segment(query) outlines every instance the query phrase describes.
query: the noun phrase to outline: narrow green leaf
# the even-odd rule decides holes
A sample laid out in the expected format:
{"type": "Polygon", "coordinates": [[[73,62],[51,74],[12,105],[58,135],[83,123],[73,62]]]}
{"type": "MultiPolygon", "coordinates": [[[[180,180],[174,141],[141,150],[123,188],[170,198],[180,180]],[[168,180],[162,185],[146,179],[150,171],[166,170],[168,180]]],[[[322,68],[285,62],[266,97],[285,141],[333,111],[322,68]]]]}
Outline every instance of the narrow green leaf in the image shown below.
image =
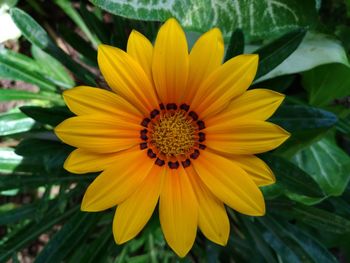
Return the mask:
{"type": "Polygon", "coordinates": [[[258,70],[256,75],[256,79],[267,74],[275,68],[280,64],[294,52],[298,47],[302,41],[306,33],[305,29],[298,29],[288,33],[266,45],[253,52],[259,55],[259,65],[258,70]]]}
{"type": "MultiPolygon", "coordinates": [[[[75,9],[72,5],[72,2],[67,0],[54,0],[55,4],[56,4],[67,14],[84,33],[94,46],[97,47],[98,44],[101,44],[101,42],[96,35],[92,33],[87,25],[80,15],[75,9]]],[[[80,5],[84,6],[84,3],[80,5]]]]}
{"type": "Polygon", "coordinates": [[[292,160],[295,164],[312,176],[326,194],[332,196],[338,196],[342,194],[346,187],[350,179],[350,157],[341,149],[330,140],[325,138],[313,144],[309,147],[302,150],[295,155],[292,160]]]}
{"type": "Polygon", "coordinates": [[[29,15],[23,11],[17,8],[11,8],[11,16],[14,21],[25,37],[33,44],[42,49],[49,54],[55,58],[59,61],[69,69],[81,80],[88,85],[94,86],[95,82],[92,73],[73,60],[69,56],[56,46],[43,28],[29,15]]]}
{"type": "Polygon", "coordinates": [[[9,135],[20,133],[28,131],[34,127],[35,121],[31,118],[28,117],[24,114],[20,112],[6,112],[1,114],[0,115],[0,136],[4,136],[9,135]]]}
{"type": "Polygon", "coordinates": [[[230,40],[229,45],[228,45],[225,57],[225,61],[226,61],[238,55],[243,54],[244,50],[244,34],[242,30],[240,29],[236,29],[232,34],[230,40]]]}
{"type": "Polygon", "coordinates": [[[43,124],[48,124],[52,126],[56,126],[57,125],[66,119],[75,116],[65,107],[59,106],[48,108],[36,106],[23,106],[19,109],[28,116],[39,122],[43,124]]]}
{"type": "Polygon", "coordinates": [[[48,263],[62,262],[84,239],[95,226],[96,222],[98,218],[98,214],[90,213],[86,213],[78,211],[64,225],[60,231],[54,235],[50,241],[40,253],[36,258],[35,263],[43,263],[50,262],[48,263]]]}
{"type": "Polygon", "coordinates": [[[56,95],[52,93],[49,94],[45,93],[37,93],[20,90],[10,89],[3,89],[1,90],[0,91],[0,102],[6,101],[17,100],[43,100],[57,102],[61,102],[62,100],[60,95],[56,95]]]}
{"type": "Polygon", "coordinates": [[[329,104],[335,100],[335,99],[344,97],[350,95],[350,77],[350,68],[342,64],[336,63],[319,66],[302,74],[303,80],[303,85],[307,90],[309,94],[309,101],[311,105],[320,106],[325,106],[329,104]]]}
{"type": "Polygon", "coordinates": [[[54,58],[34,45],[32,45],[31,50],[33,56],[36,60],[42,67],[42,70],[48,75],[48,79],[49,79],[54,83],[59,86],[66,88],[71,88],[76,85],[75,84],[74,80],[72,78],[68,73],[64,66],[54,58]]]}

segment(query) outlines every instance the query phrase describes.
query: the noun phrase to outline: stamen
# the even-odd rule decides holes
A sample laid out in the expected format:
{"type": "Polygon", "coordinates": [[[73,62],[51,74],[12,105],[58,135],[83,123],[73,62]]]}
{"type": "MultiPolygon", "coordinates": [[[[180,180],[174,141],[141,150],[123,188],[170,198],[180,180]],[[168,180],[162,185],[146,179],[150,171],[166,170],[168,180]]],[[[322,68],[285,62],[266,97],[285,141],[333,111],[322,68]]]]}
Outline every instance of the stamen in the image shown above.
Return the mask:
{"type": "Polygon", "coordinates": [[[147,154],[151,159],[152,157],[152,159],[157,157],[157,155],[151,150],[153,149],[148,149],[147,154]]]}
{"type": "Polygon", "coordinates": [[[155,162],[155,164],[159,166],[163,166],[165,163],[165,161],[158,158],[157,158],[155,162]]]}
{"type": "Polygon", "coordinates": [[[191,163],[190,159],[186,159],[186,160],[182,162],[182,166],[185,168],[189,167],[191,164],[191,163]]]}
{"type": "Polygon", "coordinates": [[[198,141],[201,142],[205,141],[205,134],[203,132],[199,132],[198,134],[199,138],[198,141]]]}
{"type": "Polygon", "coordinates": [[[187,112],[189,110],[190,106],[186,104],[183,104],[180,106],[180,110],[181,109],[187,112]]]}
{"type": "Polygon", "coordinates": [[[147,129],[144,129],[140,131],[140,138],[145,141],[149,140],[148,139],[147,134],[147,129]]]}
{"type": "Polygon", "coordinates": [[[150,117],[153,119],[160,113],[159,110],[155,109],[150,113],[150,117]]]}
{"type": "Polygon", "coordinates": [[[197,159],[198,158],[200,154],[199,150],[195,149],[194,152],[189,156],[193,159],[197,159]]]}
{"type": "Polygon", "coordinates": [[[199,146],[199,149],[205,150],[203,149],[206,149],[206,146],[202,144],[199,144],[198,148],[199,146]]]}
{"type": "Polygon", "coordinates": [[[201,130],[205,128],[205,125],[203,121],[202,120],[198,120],[200,121],[197,121],[198,129],[201,130]]]}
{"type": "Polygon", "coordinates": [[[161,110],[165,110],[165,107],[163,103],[162,103],[160,104],[159,105],[159,106],[161,110]]]}
{"type": "Polygon", "coordinates": [[[143,150],[147,148],[148,148],[147,144],[145,141],[144,143],[140,143],[140,149],[143,150]]]}
{"type": "Polygon", "coordinates": [[[193,111],[191,111],[191,113],[190,111],[188,115],[195,121],[199,120],[198,119],[198,115],[193,111]]]}
{"type": "Polygon", "coordinates": [[[169,168],[172,169],[177,169],[179,166],[179,162],[177,161],[173,162],[169,161],[168,164],[169,168]]]}
{"type": "Polygon", "coordinates": [[[177,109],[177,105],[174,103],[170,103],[166,105],[167,110],[176,110],[177,109]]]}
{"type": "Polygon", "coordinates": [[[149,123],[150,123],[151,120],[148,118],[144,118],[142,122],[141,121],[141,125],[147,128],[149,123]]]}

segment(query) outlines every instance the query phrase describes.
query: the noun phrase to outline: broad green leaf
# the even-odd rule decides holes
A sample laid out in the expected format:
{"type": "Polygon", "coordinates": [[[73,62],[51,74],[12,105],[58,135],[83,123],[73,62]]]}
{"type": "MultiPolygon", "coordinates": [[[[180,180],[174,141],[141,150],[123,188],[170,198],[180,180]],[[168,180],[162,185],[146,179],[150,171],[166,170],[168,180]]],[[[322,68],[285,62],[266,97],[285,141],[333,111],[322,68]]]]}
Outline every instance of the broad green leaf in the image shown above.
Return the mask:
{"type": "Polygon", "coordinates": [[[350,68],[342,64],[336,63],[338,64],[329,64],[320,66],[313,69],[309,71],[303,73],[303,85],[309,93],[309,101],[311,105],[320,106],[325,106],[329,104],[338,98],[344,97],[350,95],[350,68]]]}
{"type": "MultiPolygon", "coordinates": [[[[268,164],[275,174],[277,183],[276,184],[280,186],[287,195],[290,192],[296,194],[306,196],[315,202],[319,202],[323,200],[324,194],[321,189],[312,177],[308,174],[292,163],[285,159],[277,156],[271,155],[266,155],[262,157],[268,164]]],[[[299,198],[293,198],[294,196],[289,197],[296,201],[304,203],[304,200],[299,198]]]]}
{"type": "Polygon", "coordinates": [[[3,136],[15,134],[28,131],[34,127],[35,121],[24,114],[20,112],[6,112],[0,114],[0,136],[3,136]]]}
{"type": "MultiPolygon", "coordinates": [[[[55,4],[56,4],[69,16],[84,33],[94,46],[96,47],[101,43],[97,36],[91,32],[89,28],[78,12],[77,12],[73,6],[71,1],[65,0],[54,0],[55,4]]],[[[82,6],[84,5],[83,3],[82,6]]]]}
{"type": "Polygon", "coordinates": [[[279,38],[260,48],[253,53],[259,54],[259,63],[258,70],[255,77],[257,79],[260,77],[265,75],[271,71],[279,65],[293,53],[298,47],[302,41],[306,33],[306,31],[302,29],[297,29],[286,34],[279,38]]]}
{"type": "Polygon", "coordinates": [[[304,131],[308,129],[312,129],[329,128],[335,125],[337,121],[337,116],[334,114],[325,110],[312,107],[304,105],[282,105],[270,119],[270,121],[277,124],[281,126],[285,129],[292,133],[298,131],[304,131]]]}
{"type": "Polygon", "coordinates": [[[23,158],[23,157],[20,156],[16,154],[13,148],[4,147],[0,147],[0,173],[5,174],[7,174],[12,173],[21,162],[23,158]]]}
{"type": "Polygon", "coordinates": [[[89,235],[91,231],[95,226],[99,215],[96,213],[86,213],[78,211],[68,220],[60,230],[56,233],[45,247],[36,258],[35,263],[49,263],[62,262],[71,252],[75,250],[76,246],[79,246],[82,241],[89,235]]]}
{"type": "Polygon", "coordinates": [[[19,109],[28,116],[39,122],[43,124],[48,124],[52,126],[56,126],[57,125],[66,119],[75,116],[64,106],[59,106],[53,107],[47,108],[49,107],[29,106],[23,106],[19,109]]]}
{"type": "Polygon", "coordinates": [[[211,0],[179,1],[181,0],[168,1],[154,0],[137,1],[109,0],[90,0],[92,3],[113,14],[139,20],[164,21],[171,16],[177,18],[184,27],[193,31],[204,32],[216,26],[222,30],[226,39],[230,37],[233,30],[237,28],[241,28],[247,36],[253,39],[269,38],[299,27],[312,24],[316,15],[316,11],[314,1],[288,0],[261,1],[255,0],[229,1],[211,0]]]}
{"type": "Polygon", "coordinates": [[[27,91],[11,89],[1,89],[0,92],[0,102],[6,101],[17,100],[44,100],[56,102],[62,102],[61,96],[57,94],[58,95],[51,93],[36,93],[27,91]]]}
{"type": "Polygon", "coordinates": [[[46,74],[49,80],[51,80],[51,81],[59,86],[66,88],[72,88],[75,84],[74,80],[72,78],[68,73],[64,66],[54,58],[45,52],[41,49],[34,45],[32,45],[31,50],[31,52],[36,61],[41,65],[42,69],[46,74]]]}
{"type": "Polygon", "coordinates": [[[343,47],[340,42],[326,35],[321,34],[317,33],[308,33],[300,45],[291,56],[290,56],[283,62],[273,70],[258,80],[261,81],[266,79],[270,79],[278,76],[296,73],[306,71],[320,65],[332,63],[340,63],[348,66],[349,64],[346,53],[343,47]]]}
{"type": "Polygon", "coordinates": [[[302,169],[312,176],[326,194],[330,196],[338,196],[342,194],[348,184],[350,177],[349,168],[350,170],[350,157],[341,149],[335,144],[327,138],[324,138],[316,142],[307,148],[300,151],[293,157],[292,161],[302,169]]]}
{"type": "Polygon", "coordinates": [[[47,33],[30,15],[21,10],[17,8],[11,8],[11,15],[13,19],[16,24],[28,41],[40,48],[55,58],[59,61],[74,73],[80,80],[84,81],[85,84],[94,86],[95,84],[92,73],[76,62],[68,55],[59,48],[54,43],[47,33]]]}
{"type": "Polygon", "coordinates": [[[236,56],[244,53],[244,34],[242,30],[240,29],[236,29],[232,34],[226,51],[225,60],[226,61],[236,56]]]}

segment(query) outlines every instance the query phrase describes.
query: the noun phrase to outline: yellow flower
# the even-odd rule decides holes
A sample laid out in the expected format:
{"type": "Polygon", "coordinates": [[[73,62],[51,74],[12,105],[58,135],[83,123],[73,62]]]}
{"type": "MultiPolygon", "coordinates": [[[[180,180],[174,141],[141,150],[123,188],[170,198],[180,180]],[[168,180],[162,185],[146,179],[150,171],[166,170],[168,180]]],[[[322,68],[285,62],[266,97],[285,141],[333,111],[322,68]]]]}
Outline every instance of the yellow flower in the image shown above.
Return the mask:
{"type": "Polygon", "coordinates": [[[84,196],[81,207],[83,211],[99,211],[117,206],[113,224],[114,240],[119,244],[134,238],[143,228],[151,216],[159,200],[159,213],[162,230],[167,243],[181,257],[185,256],[193,245],[198,227],[207,238],[221,246],[227,243],[230,227],[224,204],[241,213],[254,216],[265,215],[264,197],[258,187],[276,182],[274,176],[267,164],[253,155],[276,148],[289,137],[288,133],[277,125],[264,121],[271,116],[284,99],[283,95],[273,91],[262,89],[247,90],[254,78],[258,64],[258,55],[240,55],[222,64],[224,53],[223,39],[219,29],[212,29],[200,37],[189,54],[185,34],[175,19],[170,19],[160,28],[154,46],[140,33],[133,31],[130,35],[126,52],[108,45],[100,45],[98,49],[98,63],[103,75],[113,92],[100,89],[82,86],[63,92],[66,105],[78,116],[66,120],[56,127],[55,132],[62,141],[77,148],[70,154],[65,163],[65,168],[74,173],[81,173],[103,171],[88,188],[84,196]]]}

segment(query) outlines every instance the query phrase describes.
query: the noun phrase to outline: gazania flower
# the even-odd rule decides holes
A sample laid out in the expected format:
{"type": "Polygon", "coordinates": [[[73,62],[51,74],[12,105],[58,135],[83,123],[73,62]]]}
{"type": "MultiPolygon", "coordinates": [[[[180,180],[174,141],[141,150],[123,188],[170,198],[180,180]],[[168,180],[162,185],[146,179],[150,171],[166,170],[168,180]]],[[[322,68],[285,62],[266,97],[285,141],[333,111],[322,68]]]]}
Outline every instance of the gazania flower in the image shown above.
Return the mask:
{"type": "Polygon", "coordinates": [[[151,216],[159,201],[159,213],[162,230],[167,243],[181,257],[185,256],[193,245],[198,227],[207,238],[220,245],[226,245],[229,234],[229,221],[224,204],[241,213],[258,217],[265,213],[264,198],[258,187],[274,183],[275,179],[272,172],[265,163],[253,155],[275,149],[289,137],[288,133],[277,125],[264,121],[272,115],[284,98],[282,94],[263,89],[247,90],[254,78],[258,64],[258,55],[240,55],[222,64],[224,53],[223,39],[220,30],[212,29],[200,37],[189,54],[185,34],[175,19],[169,19],[160,29],[154,45],[142,35],[134,30],[130,35],[126,52],[108,45],[100,45],[98,49],[98,62],[102,73],[112,91],[82,86],[64,92],[64,98],[67,105],[77,116],[66,120],[56,127],[55,132],[62,141],[77,148],[70,154],[65,163],[65,168],[73,173],[102,172],[87,189],[81,205],[81,210],[95,212],[117,206],[113,224],[114,240],[119,244],[130,240],[140,232],[151,216]]]}

